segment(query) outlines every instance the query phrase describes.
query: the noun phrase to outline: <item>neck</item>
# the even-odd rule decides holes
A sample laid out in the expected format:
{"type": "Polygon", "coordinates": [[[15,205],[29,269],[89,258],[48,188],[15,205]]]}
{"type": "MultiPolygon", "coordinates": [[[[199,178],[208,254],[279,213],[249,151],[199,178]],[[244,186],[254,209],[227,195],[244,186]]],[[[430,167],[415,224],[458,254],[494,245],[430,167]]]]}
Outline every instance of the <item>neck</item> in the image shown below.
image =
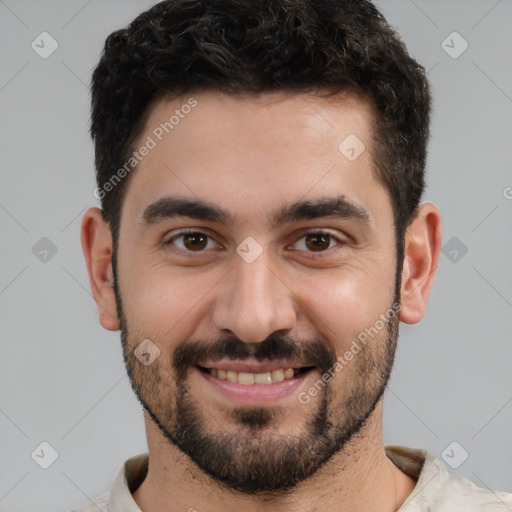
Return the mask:
{"type": "Polygon", "coordinates": [[[216,512],[261,511],[279,511],[302,512],[306,510],[313,512],[354,512],[362,510],[369,512],[396,512],[413,490],[416,482],[398,469],[386,456],[382,436],[382,399],[363,428],[347,446],[316,473],[287,493],[269,496],[246,495],[226,488],[208,477],[183,454],[166,440],[146,413],[145,418],[150,458],[147,477],[142,484],[132,495],[143,512],[171,512],[189,510],[216,512]]]}

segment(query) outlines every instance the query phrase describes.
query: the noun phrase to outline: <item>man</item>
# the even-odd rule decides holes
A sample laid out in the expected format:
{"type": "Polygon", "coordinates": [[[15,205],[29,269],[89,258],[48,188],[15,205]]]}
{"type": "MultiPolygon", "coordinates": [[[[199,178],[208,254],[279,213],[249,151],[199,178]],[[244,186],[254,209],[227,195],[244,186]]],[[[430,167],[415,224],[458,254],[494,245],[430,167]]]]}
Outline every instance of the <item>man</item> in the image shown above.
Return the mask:
{"type": "Polygon", "coordinates": [[[144,408],[149,453],[130,458],[119,468],[110,491],[79,510],[166,512],[182,511],[366,511],[491,511],[512,509],[512,495],[479,488],[468,480],[449,475],[442,463],[425,450],[382,445],[382,402],[395,354],[399,322],[418,323],[425,313],[441,249],[441,216],[435,205],[422,203],[431,96],[425,75],[371,2],[362,0],[173,0],[161,2],[138,17],[128,28],[111,34],[92,80],[92,136],[95,144],[99,208],[88,209],[82,221],[82,243],[93,293],[103,328],[121,331],[124,358],[133,389],[144,408]]]}

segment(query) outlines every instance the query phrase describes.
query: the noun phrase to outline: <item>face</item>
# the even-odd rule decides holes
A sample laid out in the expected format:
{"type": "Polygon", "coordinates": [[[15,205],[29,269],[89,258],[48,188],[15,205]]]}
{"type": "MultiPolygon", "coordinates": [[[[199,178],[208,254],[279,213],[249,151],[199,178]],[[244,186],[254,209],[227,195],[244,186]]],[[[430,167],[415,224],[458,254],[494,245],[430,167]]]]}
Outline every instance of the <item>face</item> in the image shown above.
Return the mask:
{"type": "Polygon", "coordinates": [[[359,432],[382,395],[392,367],[398,332],[395,244],[392,209],[388,193],[372,172],[371,138],[372,112],[362,100],[348,96],[331,103],[308,95],[265,94],[259,97],[239,98],[211,93],[193,94],[194,108],[182,108],[190,98],[159,101],[153,106],[136,147],[151,146],[130,177],[123,204],[116,260],[115,287],[125,360],[134,391],[165,439],[183,452],[204,472],[238,491],[255,493],[288,489],[315,473],[359,432]],[[164,124],[174,115],[172,128],[164,124]]]}

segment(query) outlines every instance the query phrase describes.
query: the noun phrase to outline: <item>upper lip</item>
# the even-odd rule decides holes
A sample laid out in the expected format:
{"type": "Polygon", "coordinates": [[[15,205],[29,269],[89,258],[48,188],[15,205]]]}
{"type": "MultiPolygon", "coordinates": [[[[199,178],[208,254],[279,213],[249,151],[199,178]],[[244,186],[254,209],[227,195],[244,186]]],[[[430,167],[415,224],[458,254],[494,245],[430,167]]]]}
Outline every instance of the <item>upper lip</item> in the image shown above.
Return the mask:
{"type": "Polygon", "coordinates": [[[214,368],[219,370],[240,372],[253,373],[258,374],[271,372],[279,369],[298,368],[308,367],[313,366],[297,362],[284,360],[262,361],[248,361],[226,360],[221,360],[217,362],[204,362],[197,365],[205,368],[210,369],[214,368]]]}

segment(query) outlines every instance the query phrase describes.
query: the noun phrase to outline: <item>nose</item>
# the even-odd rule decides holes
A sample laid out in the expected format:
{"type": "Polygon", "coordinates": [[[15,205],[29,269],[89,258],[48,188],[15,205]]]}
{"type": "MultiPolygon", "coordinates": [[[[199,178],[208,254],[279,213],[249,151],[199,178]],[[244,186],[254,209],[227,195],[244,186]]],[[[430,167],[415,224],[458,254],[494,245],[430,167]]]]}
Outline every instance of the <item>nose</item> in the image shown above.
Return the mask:
{"type": "Polygon", "coordinates": [[[268,259],[265,251],[254,261],[249,263],[237,256],[233,267],[226,277],[222,280],[222,285],[218,288],[213,311],[213,322],[216,328],[224,331],[228,331],[247,343],[254,343],[264,341],[272,332],[292,329],[296,321],[296,312],[294,295],[279,272],[270,268],[268,259]]]}

